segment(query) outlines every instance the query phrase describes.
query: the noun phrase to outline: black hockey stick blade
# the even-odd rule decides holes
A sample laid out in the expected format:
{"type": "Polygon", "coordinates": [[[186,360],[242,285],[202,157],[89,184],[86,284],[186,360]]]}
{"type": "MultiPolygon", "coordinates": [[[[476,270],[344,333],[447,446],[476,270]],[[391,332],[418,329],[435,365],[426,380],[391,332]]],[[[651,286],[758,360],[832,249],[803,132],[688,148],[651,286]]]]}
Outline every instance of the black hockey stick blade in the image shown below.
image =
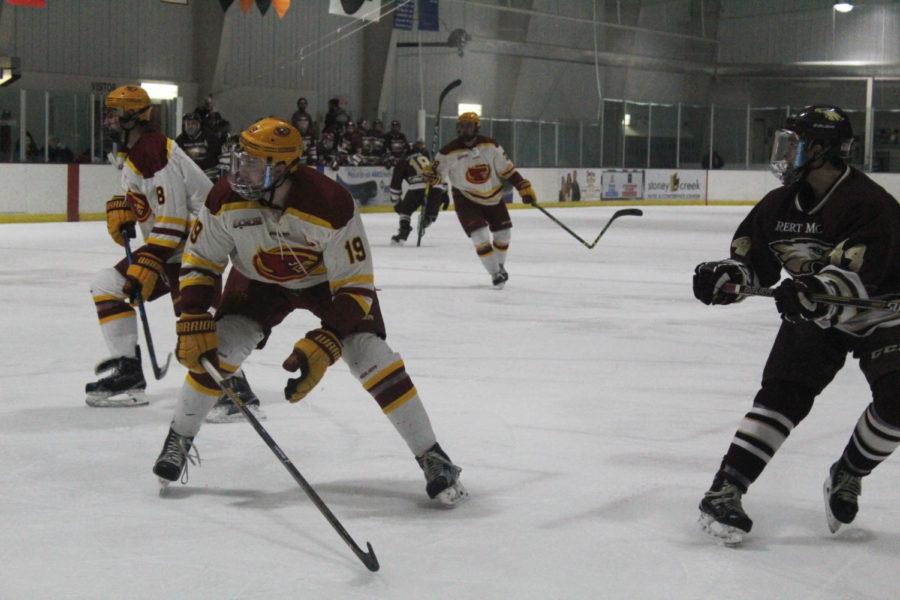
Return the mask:
{"type": "Polygon", "coordinates": [[[321,513],[364,565],[372,572],[378,571],[380,566],[371,544],[366,541],[367,552],[363,551],[346,530],[341,523],[278,445],[243,402],[240,397],[226,382],[217,369],[205,358],[201,358],[200,363],[210,376],[240,410],[248,421],[288,471],[321,513]]]}
{"type": "Polygon", "coordinates": [[[602,230],[591,244],[586,244],[589,249],[592,249],[596,246],[600,239],[611,225],[617,218],[625,216],[642,216],[644,212],[640,209],[634,208],[619,209],[614,213],[602,230]]]}
{"type": "Polygon", "coordinates": [[[441,105],[446,97],[449,93],[451,91],[462,84],[461,79],[456,79],[447,85],[442,91],[439,97],[439,106],[441,105]]]}

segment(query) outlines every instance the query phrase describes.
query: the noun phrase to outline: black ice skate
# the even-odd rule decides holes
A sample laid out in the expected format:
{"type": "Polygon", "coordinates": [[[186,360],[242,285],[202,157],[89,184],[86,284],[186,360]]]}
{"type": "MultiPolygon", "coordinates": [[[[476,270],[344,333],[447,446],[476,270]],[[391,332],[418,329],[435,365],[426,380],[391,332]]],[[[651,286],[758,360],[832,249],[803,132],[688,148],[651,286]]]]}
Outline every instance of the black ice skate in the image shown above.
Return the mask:
{"type": "MultiPolygon", "coordinates": [[[[241,374],[236,374],[225,381],[239,396],[245,405],[259,421],[265,420],[266,416],[260,407],[260,400],[253,392],[245,376],[241,374]]],[[[244,416],[240,409],[235,405],[227,395],[223,394],[205,418],[206,422],[213,423],[227,423],[244,421],[244,416]]]]}
{"type": "Polygon", "coordinates": [[[495,289],[502,290],[509,278],[509,276],[502,263],[499,267],[498,272],[492,275],[492,283],[495,289]]]}
{"type": "Polygon", "coordinates": [[[162,494],[168,485],[180,479],[182,483],[187,483],[188,477],[187,463],[200,465],[199,455],[195,448],[193,456],[191,453],[193,438],[177,434],[170,428],[160,454],[153,468],[153,473],[158,476],[162,494]]]}
{"type": "Polygon", "coordinates": [[[97,381],[86,384],[85,388],[86,396],[86,404],[93,407],[130,407],[148,405],[148,400],[145,393],[146,383],[141,367],[140,348],[136,347],[136,358],[120,357],[107,359],[98,364],[95,369],[96,376],[111,370],[111,373],[97,381]]]}
{"type": "Polygon", "coordinates": [[[725,546],[735,546],[741,543],[745,534],[751,530],[752,521],[743,510],[741,503],[742,492],[737,486],[727,481],[717,481],[710,490],[706,492],[699,505],[700,513],[699,523],[704,531],[725,546]]]}
{"type": "Polygon", "coordinates": [[[391,244],[394,246],[403,246],[412,230],[411,223],[405,220],[400,222],[398,233],[391,237],[391,244]]]}
{"type": "Polygon", "coordinates": [[[423,471],[426,479],[426,491],[430,499],[436,499],[443,504],[451,507],[467,499],[469,494],[466,489],[458,479],[462,469],[453,464],[437,443],[436,443],[420,457],[415,457],[423,471]]]}
{"type": "Polygon", "coordinates": [[[845,469],[841,460],[831,466],[828,477],[825,482],[823,487],[826,515],[829,528],[832,533],[836,533],[842,525],[852,523],[858,511],[858,498],[861,494],[861,477],[854,475],[845,469]]]}

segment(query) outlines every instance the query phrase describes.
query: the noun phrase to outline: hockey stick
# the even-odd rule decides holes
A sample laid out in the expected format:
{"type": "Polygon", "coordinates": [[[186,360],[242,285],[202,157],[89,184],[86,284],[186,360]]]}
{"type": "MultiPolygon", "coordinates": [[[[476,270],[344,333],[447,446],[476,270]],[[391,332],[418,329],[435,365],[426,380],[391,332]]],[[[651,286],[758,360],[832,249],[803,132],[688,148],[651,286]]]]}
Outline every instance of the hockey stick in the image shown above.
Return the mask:
{"type": "Polygon", "coordinates": [[[371,544],[366,542],[368,552],[364,552],[357,544],[324,502],[252,413],[245,405],[238,394],[230,388],[216,368],[205,358],[201,358],[200,363],[221,389],[240,410],[248,421],[300,486],[306,494],[367,569],[373,572],[378,571],[380,566],[371,544]]]}
{"type": "Polygon", "coordinates": [[[612,216],[592,243],[589,243],[555,217],[548,211],[536,202],[530,204],[539,210],[554,222],[589,249],[593,249],[607,230],[616,219],[623,216],[642,216],[643,212],[639,209],[633,208],[629,208],[617,210],[612,216]]]}
{"type": "MultiPolygon", "coordinates": [[[[172,357],[171,353],[168,354],[165,365],[161,368],[159,367],[155,353],[148,320],[143,300],[139,289],[132,295],[138,307],[150,359],[155,378],[160,381],[165,375],[167,371],[172,357]]],[[[123,237],[127,261],[130,267],[133,261],[128,233],[123,230],[123,237]]]]}
{"type": "MultiPolygon", "coordinates": [[[[880,310],[891,312],[900,312],[900,299],[881,300],[875,299],[865,299],[814,293],[806,294],[812,301],[841,306],[880,310]]],[[[727,283],[722,286],[722,290],[727,293],[739,295],[774,297],[776,292],[775,288],[739,285],[731,283],[727,283]]]]}
{"type": "MultiPolygon", "coordinates": [[[[446,97],[452,90],[461,85],[461,79],[456,79],[446,86],[440,94],[439,98],[438,107],[433,133],[431,147],[431,161],[435,160],[439,139],[440,121],[442,105],[446,97]]],[[[424,234],[427,211],[428,200],[431,192],[431,184],[426,182],[424,201],[420,211],[417,226],[417,247],[421,246],[421,241],[424,234]]]]}

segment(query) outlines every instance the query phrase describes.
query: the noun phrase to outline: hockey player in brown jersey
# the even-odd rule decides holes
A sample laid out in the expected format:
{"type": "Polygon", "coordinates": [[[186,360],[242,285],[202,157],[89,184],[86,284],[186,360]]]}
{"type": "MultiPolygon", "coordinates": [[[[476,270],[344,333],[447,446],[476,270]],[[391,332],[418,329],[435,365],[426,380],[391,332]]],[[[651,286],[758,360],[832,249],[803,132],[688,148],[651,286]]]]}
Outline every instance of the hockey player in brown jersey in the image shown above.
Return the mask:
{"type": "Polygon", "coordinates": [[[434,186],[446,179],[451,183],[454,204],[457,216],[464,231],[469,236],[484,267],[490,275],[495,288],[502,289],[508,279],[508,274],[505,268],[506,256],[510,242],[512,225],[508,210],[502,199],[502,180],[506,180],[516,187],[524,203],[533,203],[537,199],[530,183],[519,174],[501,146],[493,139],[478,134],[480,119],[475,112],[467,112],[459,116],[457,123],[457,138],[441,149],[428,176],[434,186]]]}
{"type": "Polygon", "coordinates": [[[397,234],[391,237],[391,244],[397,246],[403,245],[412,231],[411,216],[425,201],[426,189],[429,195],[425,209],[426,228],[436,220],[442,201],[446,201],[445,208],[449,202],[445,185],[441,184],[428,188],[424,174],[431,169],[431,160],[423,142],[417,141],[412,147],[410,153],[397,160],[393,170],[390,188],[390,195],[395,211],[399,216],[399,229],[397,234]],[[407,184],[406,194],[401,198],[403,182],[407,184]]]}
{"type": "Polygon", "coordinates": [[[810,300],[810,292],[855,297],[900,295],[900,204],[868,177],[847,164],[853,133],[845,113],[835,106],[810,106],[788,119],[784,129],[776,133],[771,165],[785,185],[768,193],[740,224],[732,242],[730,259],[698,264],[693,282],[695,296],[706,304],[730,304],[744,298],[723,291],[724,283],[770,286],[778,282],[783,268],[789,275],[776,289],[776,305],[783,321],[762,374],[762,385],[733,438],[711,486],[700,502],[701,526],[721,542],[730,545],[740,543],[753,524],[742,508],[741,499],[791,432],[809,412],[816,398],[844,365],[848,353],[854,354],[869,385],[872,399],[858,421],[840,458],[829,469],[824,486],[826,519],[832,532],[855,519],[862,480],[900,445],[900,317],[897,313],[838,306],[810,300]]]}
{"type": "Polygon", "coordinates": [[[254,124],[241,134],[240,148],[233,154],[231,172],[213,187],[191,232],[180,275],[182,312],[177,325],[177,359],[190,370],[178,398],[170,428],[153,470],[163,485],[180,479],[202,419],[220,393],[200,362],[201,356],[210,359],[224,375],[235,372],[253,349],[264,347],[272,329],[296,309],[308,310],[321,321],[295,344],[282,365],[287,371],[300,373],[286,382],[285,399],[295,403],[311,393],[331,365],[341,358],[404,440],[425,474],[427,495],[449,506],[468,497],[459,477],[461,469],[453,464],[438,444],[427,413],[400,356],[385,341],[386,333],[375,288],[371,253],[358,208],[346,190],[316,170],[300,166],[302,143],[298,131],[282,120],[267,118],[254,124]],[[230,261],[232,267],[215,320],[209,312],[216,284],[230,261]]]}

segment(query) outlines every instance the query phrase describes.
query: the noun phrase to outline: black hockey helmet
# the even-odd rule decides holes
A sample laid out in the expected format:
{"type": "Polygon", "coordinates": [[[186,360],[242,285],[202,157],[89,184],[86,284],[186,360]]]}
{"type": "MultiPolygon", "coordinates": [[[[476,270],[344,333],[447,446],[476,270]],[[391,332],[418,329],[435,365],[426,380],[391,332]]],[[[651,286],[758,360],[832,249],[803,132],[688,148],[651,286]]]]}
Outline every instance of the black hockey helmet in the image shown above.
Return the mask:
{"type": "Polygon", "coordinates": [[[812,163],[821,159],[829,160],[839,166],[849,159],[853,141],[853,134],[851,124],[845,112],[838,107],[831,105],[813,105],[804,108],[798,113],[787,118],[783,129],[776,131],[770,163],[770,167],[786,186],[803,179],[812,168],[812,163]],[[819,146],[820,150],[813,154],[812,148],[819,146]]]}

